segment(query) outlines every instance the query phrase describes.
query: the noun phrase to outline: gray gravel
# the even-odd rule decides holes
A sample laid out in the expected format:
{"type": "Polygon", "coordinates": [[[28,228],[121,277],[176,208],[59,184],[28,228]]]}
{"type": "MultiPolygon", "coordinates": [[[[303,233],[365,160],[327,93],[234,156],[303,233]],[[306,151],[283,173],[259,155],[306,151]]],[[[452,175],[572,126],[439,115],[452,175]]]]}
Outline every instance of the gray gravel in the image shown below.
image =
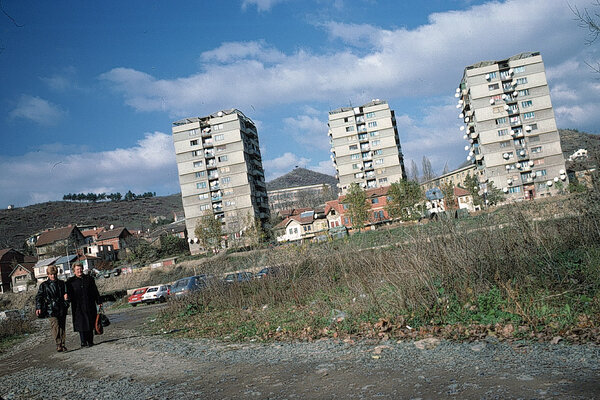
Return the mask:
{"type": "MultiPolygon", "coordinates": [[[[412,342],[373,342],[347,343],[331,340],[308,343],[252,343],[234,344],[203,340],[178,339],[166,334],[156,335],[145,334],[131,328],[131,321],[141,317],[138,310],[128,310],[114,317],[116,322],[107,329],[107,333],[97,339],[98,346],[61,353],[51,351],[48,337],[41,333],[17,350],[0,357],[0,395],[5,399],[239,399],[293,399],[316,398],[340,399],[401,398],[471,398],[494,399],[516,398],[539,399],[586,399],[600,397],[600,347],[593,345],[579,345],[536,343],[502,343],[492,337],[487,340],[473,343],[455,343],[444,341],[430,343],[429,349],[420,349],[412,342]]],[[[68,344],[74,344],[74,335],[70,334],[68,344]]]]}

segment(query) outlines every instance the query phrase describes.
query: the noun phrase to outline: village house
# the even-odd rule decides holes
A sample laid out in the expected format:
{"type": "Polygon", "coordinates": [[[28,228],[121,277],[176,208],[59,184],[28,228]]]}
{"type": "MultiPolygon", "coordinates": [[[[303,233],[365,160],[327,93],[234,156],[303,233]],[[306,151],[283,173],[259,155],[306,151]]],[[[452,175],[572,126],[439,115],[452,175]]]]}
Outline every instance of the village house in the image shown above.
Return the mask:
{"type": "Polygon", "coordinates": [[[453,191],[456,201],[458,209],[466,209],[470,212],[476,211],[473,200],[473,196],[466,190],[460,187],[454,187],[453,191]]]}
{"type": "Polygon", "coordinates": [[[287,217],[274,228],[280,234],[277,234],[277,242],[291,242],[298,241],[303,242],[307,240],[311,240],[318,236],[326,234],[328,228],[324,210],[307,210],[287,217]]]}
{"type": "MultiPolygon", "coordinates": [[[[365,192],[369,209],[369,216],[367,221],[365,221],[365,226],[370,226],[372,230],[378,225],[392,221],[386,209],[388,202],[388,195],[389,186],[376,188],[368,189],[365,192]]],[[[334,228],[341,225],[351,229],[352,225],[351,219],[347,214],[348,205],[344,203],[346,196],[340,196],[337,200],[327,201],[325,211],[328,222],[329,228],[334,228]]]]}
{"type": "Polygon", "coordinates": [[[35,257],[26,255],[12,248],[0,249],[0,293],[10,292],[12,284],[11,274],[18,264],[33,266],[37,260],[35,257]]]}
{"type": "Polygon", "coordinates": [[[33,268],[34,272],[34,276],[38,283],[40,283],[47,279],[47,275],[46,271],[47,267],[54,264],[54,262],[60,258],[62,258],[58,256],[52,257],[40,260],[35,264],[33,268]]]}
{"type": "Polygon", "coordinates": [[[21,264],[17,264],[13,270],[10,274],[10,278],[12,283],[12,291],[16,293],[29,290],[36,287],[36,281],[34,276],[33,267],[33,263],[25,263],[21,264]]]}
{"type": "Polygon", "coordinates": [[[76,253],[79,248],[83,247],[87,243],[85,238],[79,229],[75,226],[69,225],[69,226],[42,232],[38,238],[35,245],[38,257],[38,258],[42,259],[58,255],[76,253]]]}
{"type": "Polygon", "coordinates": [[[127,229],[123,227],[113,229],[109,230],[98,233],[97,239],[95,243],[98,245],[109,245],[113,248],[116,253],[116,258],[121,258],[123,257],[122,253],[126,252],[128,247],[128,243],[132,235],[127,229]]]}

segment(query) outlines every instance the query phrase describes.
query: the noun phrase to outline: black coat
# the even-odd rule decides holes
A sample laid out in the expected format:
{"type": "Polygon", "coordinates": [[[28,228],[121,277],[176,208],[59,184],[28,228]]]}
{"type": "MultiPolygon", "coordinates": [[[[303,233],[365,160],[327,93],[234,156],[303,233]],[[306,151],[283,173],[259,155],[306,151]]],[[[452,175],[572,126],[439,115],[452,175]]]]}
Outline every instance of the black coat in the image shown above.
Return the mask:
{"type": "Polygon", "coordinates": [[[93,278],[88,275],[82,275],[81,279],[75,276],[68,279],[66,284],[68,296],[72,306],[73,325],[74,331],[82,332],[93,330],[97,313],[96,304],[100,304],[100,296],[97,287],[93,278]]]}
{"type": "Polygon", "coordinates": [[[62,317],[66,316],[68,308],[68,302],[64,300],[64,295],[66,292],[66,286],[64,281],[57,279],[53,281],[48,279],[40,284],[36,298],[36,310],[39,309],[42,317],[62,317]]]}

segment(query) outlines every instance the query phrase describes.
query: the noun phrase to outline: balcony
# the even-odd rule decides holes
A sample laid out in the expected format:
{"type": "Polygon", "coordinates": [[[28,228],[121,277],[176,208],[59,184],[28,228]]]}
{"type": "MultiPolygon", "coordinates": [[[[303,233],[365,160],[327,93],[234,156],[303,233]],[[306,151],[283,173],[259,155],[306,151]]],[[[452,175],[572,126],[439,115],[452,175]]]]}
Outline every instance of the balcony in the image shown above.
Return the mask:
{"type": "Polygon", "coordinates": [[[205,152],[205,158],[214,158],[215,156],[215,155],[214,151],[210,150],[206,151],[205,152]]]}

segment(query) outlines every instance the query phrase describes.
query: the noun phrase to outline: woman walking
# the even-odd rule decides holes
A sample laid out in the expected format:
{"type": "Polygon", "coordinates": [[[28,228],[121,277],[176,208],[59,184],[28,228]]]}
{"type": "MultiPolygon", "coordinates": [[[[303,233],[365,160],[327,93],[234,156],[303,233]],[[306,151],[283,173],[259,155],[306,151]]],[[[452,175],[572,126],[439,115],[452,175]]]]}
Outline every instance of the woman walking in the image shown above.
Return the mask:
{"type": "Polygon", "coordinates": [[[57,279],[57,266],[49,266],[46,271],[48,279],[41,284],[36,295],[36,315],[41,318],[48,317],[51,328],[52,336],[55,341],[58,352],[66,351],[65,340],[66,335],[65,331],[68,306],[65,281],[57,279]]]}
{"type": "Polygon", "coordinates": [[[91,276],[83,274],[83,267],[81,263],[76,263],[74,266],[74,276],[68,279],[66,284],[67,288],[68,298],[72,305],[73,327],[75,332],[79,332],[82,347],[90,347],[94,345],[93,340],[93,333],[97,312],[96,304],[101,305],[99,292],[94,280],[91,276]]]}

